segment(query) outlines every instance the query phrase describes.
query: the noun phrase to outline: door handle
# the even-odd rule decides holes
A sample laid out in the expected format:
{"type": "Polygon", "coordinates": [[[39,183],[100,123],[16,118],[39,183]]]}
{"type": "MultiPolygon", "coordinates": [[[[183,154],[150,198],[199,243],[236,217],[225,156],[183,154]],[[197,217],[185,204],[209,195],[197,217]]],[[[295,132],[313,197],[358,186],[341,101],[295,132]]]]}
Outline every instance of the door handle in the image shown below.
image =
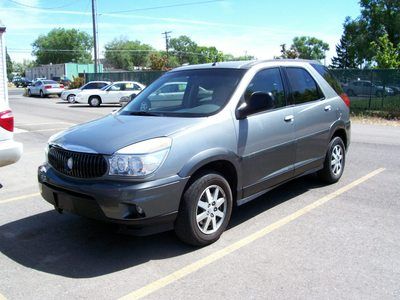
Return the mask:
{"type": "Polygon", "coordinates": [[[294,116],[292,115],[287,115],[289,116],[285,116],[284,119],[285,122],[292,122],[294,120],[294,116]]]}
{"type": "Polygon", "coordinates": [[[326,111],[330,111],[332,109],[331,105],[328,105],[324,107],[325,112],[326,111]]]}

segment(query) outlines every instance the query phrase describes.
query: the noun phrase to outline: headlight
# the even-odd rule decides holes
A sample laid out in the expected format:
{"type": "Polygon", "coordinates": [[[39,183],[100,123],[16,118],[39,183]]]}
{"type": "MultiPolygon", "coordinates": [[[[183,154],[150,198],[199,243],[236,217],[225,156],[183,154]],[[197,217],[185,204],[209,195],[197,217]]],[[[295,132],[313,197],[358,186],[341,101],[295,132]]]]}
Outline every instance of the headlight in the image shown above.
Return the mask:
{"type": "Polygon", "coordinates": [[[153,173],[161,166],[167,155],[172,143],[172,139],[167,137],[160,137],[133,144],[119,150],[109,158],[109,175],[130,176],[145,176],[153,173]]]}

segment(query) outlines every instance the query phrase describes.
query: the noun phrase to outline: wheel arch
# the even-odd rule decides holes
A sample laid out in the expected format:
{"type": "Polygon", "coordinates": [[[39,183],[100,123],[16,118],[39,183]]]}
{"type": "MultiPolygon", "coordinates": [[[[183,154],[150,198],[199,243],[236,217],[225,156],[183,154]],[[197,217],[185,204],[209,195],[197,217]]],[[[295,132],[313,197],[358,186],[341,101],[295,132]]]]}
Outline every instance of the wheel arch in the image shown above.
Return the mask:
{"type": "Polygon", "coordinates": [[[330,131],[330,135],[329,142],[335,137],[339,137],[342,139],[346,149],[347,150],[350,141],[349,138],[349,134],[347,130],[348,125],[342,120],[337,120],[331,127],[330,131]]]}
{"type": "Polygon", "coordinates": [[[234,202],[236,202],[238,192],[241,186],[239,157],[234,153],[224,149],[209,149],[192,157],[185,165],[178,174],[182,177],[190,177],[189,181],[187,182],[184,190],[200,175],[207,170],[213,170],[223,175],[230,185],[234,199],[234,202]]]}

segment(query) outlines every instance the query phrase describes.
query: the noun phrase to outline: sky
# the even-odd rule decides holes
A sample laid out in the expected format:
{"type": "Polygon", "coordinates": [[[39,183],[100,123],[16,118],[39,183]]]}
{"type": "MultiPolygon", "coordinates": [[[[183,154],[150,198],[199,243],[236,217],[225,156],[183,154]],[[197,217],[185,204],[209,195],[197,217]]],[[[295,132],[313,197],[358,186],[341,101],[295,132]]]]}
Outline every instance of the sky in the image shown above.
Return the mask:
{"type": "MultiPolygon", "coordinates": [[[[272,58],[280,54],[280,45],[284,43],[290,45],[294,36],[314,36],[326,42],[331,46],[327,54],[327,64],[335,54],[335,45],[339,42],[343,29],[342,25],[347,15],[355,19],[360,13],[360,8],[357,0],[337,0],[333,1],[307,0],[300,1],[296,0],[277,1],[267,0],[223,0],[219,1],[183,0],[149,0],[145,1],[129,0],[97,0],[99,51],[102,58],[104,45],[116,38],[121,37],[146,43],[159,50],[165,49],[165,42],[162,32],[171,31],[171,38],[186,34],[200,46],[216,46],[218,50],[238,56],[248,54],[260,59],[272,58]],[[179,7],[148,9],[155,7],[188,3],[203,2],[179,7]]],[[[38,36],[58,27],[79,29],[92,35],[91,0],[0,0],[0,21],[7,27],[6,44],[12,60],[20,62],[24,59],[31,59],[32,43],[38,36]]]]}

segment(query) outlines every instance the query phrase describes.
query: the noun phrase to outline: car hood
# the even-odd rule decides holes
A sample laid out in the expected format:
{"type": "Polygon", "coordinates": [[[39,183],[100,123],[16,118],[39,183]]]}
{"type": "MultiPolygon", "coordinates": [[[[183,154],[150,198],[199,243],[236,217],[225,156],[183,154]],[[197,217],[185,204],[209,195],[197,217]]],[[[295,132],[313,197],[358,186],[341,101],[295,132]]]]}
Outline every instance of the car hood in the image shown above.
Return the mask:
{"type": "Polygon", "coordinates": [[[110,155],[122,148],[141,141],[153,138],[165,136],[169,136],[175,133],[186,130],[191,127],[207,120],[207,118],[187,118],[167,117],[145,116],[135,116],[112,114],[105,117],[86,123],[72,127],[51,137],[48,143],[57,145],[65,149],[80,152],[98,153],[110,155]]]}

